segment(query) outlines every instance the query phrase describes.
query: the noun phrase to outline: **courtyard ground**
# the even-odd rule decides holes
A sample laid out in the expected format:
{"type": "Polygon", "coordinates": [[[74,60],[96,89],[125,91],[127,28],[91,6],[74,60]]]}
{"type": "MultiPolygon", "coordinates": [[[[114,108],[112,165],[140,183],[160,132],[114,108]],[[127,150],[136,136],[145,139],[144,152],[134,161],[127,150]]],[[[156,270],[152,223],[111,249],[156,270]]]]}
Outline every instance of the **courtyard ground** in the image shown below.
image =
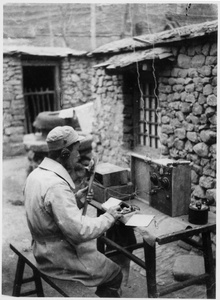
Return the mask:
{"type": "MultiPolygon", "coordinates": [[[[2,285],[1,298],[5,296],[8,298],[12,293],[13,283],[17,259],[15,255],[9,248],[9,243],[14,243],[22,247],[30,247],[31,239],[27,225],[24,211],[22,190],[25,182],[28,163],[26,155],[3,160],[2,167],[2,253],[2,285]]],[[[188,254],[189,251],[181,247],[176,243],[170,243],[172,244],[157,247],[157,277],[159,286],[164,286],[175,281],[174,280],[172,270],[176,257],[183,254],[188,254]]],[[[123,298],[147,298],[147,294],[145,274],[144,270],[133,263],[132,262],[127,287],[123,286],[123,298]]],[[[206,298],[205,285],[195,285],[167,295],[163,298],[201,299],[206,298]]],[[[60,297],[59,294],[46,284],[44,286],[46,297],[60,297]]],[[[143,257],[143,253],[141,253],[139,249],[138,256],[143,257]]]]}

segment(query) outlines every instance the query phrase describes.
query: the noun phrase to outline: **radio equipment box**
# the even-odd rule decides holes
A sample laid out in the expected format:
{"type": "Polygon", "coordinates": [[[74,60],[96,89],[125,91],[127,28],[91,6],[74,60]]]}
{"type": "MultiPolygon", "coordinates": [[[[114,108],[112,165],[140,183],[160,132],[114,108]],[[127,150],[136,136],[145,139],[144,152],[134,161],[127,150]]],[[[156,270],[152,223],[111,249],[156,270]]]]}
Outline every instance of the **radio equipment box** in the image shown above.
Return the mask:
{"type": "Polygon", "coordinates": [[[111,197],[117,198],[121,200],[128,199],[134,191],[133,186],[129,179],[130,175],[130,170],[108,163],[101,163],[97,165],[93,185],[94,199],[99,202],[103,203],[111,197]]]}
{"type": "Polygon", "coordinates": [[[188,208],[190,203],[191,193],[191,170],[189,161],[177,161],[165,158],[161,159],[150,159],[142,155],[132,154],[131,159],[131,180],[134,186],[134,188],[139,198],[145,200],[154,208],[172,217],[188,214],[188,208]]]}
{"type": "Polygon", "coordinates": [[[130,182],[125,185],[124,185],[105,187],[99,183],[93,182],[93,186],[94,198],[97,202],[103,203],[109,199],[110,197],[114,197],[121,200],[128,200],[133,194],[134,191],[133,184],[130,182]]]}
{"type": "Polygon", "coordinates": [[[95,182],[97,182],[105,187],[113,186],[117,186],[127,184],[129,180],[128,177],[128,169],[124,168],[108,163],[102,163],[97,165],[95,173],[95,182]]]}

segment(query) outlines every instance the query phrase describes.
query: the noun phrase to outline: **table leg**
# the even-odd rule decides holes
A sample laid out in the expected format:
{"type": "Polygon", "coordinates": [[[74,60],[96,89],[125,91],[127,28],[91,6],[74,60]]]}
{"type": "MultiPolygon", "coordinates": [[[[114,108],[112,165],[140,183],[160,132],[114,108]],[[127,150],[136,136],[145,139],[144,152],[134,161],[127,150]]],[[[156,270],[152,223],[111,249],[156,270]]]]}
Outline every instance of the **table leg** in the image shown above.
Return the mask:
{"type": "Polygon", "coordinates": [[[215,291],[216,287],[215,280],[215,272],[213,256],[212,249],[210,232],[204,232],[203,234],[202,232],[203,248],[204,257],[205,267],[205,271],[208,275],[209,273],[209,277],[206,281],[207,297],[209,299],[215,299],[215,291]]]}
{"type": "Polygon", "coordinates": [[[146,275],[147,284],[148,294],[148,298],[157,298],[157,292],[156,273],[156,248],[155,244],[152,246],[147,243],[144,238],[144,251],[145,257],[146,275]]]}

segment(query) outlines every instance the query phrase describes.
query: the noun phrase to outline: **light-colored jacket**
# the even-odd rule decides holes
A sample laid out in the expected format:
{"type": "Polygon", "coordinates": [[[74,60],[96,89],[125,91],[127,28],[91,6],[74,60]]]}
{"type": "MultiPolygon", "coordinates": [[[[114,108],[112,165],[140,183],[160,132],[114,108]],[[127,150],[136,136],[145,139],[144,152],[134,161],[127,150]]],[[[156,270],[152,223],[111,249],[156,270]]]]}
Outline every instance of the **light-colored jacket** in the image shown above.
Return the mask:
{"type": "Polygon", "coordinates": [[[82,216],[82,210],[78,207],[74,193],[74,183],[65,168],[57,162],[49,158],[45,158],[38,168],[31,172],[27,179],[24,191],[25,199],[25,206],[28,224],[33,238],[33,252],[39,267],[43,272],[52,277],[69,280],[76,280],[80,281],[87,286],[97,286],[106,281],[110,280],[119,273],[120,269],[116,264],[96,250],[96,239],[114,224],[114,218],[111,214],[106,213],[96,218],[92,218],[87,216],[82,216]]]}

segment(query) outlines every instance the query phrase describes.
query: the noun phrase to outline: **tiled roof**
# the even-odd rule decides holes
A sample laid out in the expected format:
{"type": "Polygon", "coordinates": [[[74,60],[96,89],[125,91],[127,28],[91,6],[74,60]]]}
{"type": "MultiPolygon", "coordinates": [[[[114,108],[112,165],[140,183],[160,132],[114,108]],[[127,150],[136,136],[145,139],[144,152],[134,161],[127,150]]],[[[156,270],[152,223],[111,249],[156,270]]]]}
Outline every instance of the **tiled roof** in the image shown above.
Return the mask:
{"type": "Polygon", "coordinates": [[[61,47],[40,47],[30,46],[10,45],[3,45],[3,53],[6,54],[20,54],[36,56],[40,56],[59,57],[65,57],[69,55],[76,56],[81,56],[86,55],[87,52],[84,51],[80,51],[69,48],[61,47]]]}
{"type": "Polygon", "coordinates": [[[133,51],[135,49],[144,49],[151,48],[157,46],[165,45],[183,40],[192,39],[197,37],[206,36],[212,34],[216,34],[218,29],[218,20],[197,24],[190,25],[179,27],[173,29],[152,34],[143,35],[131,38],[128,38],[106,44],[96,49],[88,54],[90,56],[96,54],[109,54],[116,53],[133,51]]]}
{"type": "Polygon", "coordinates": [[[154,60],[159,59],[170,58],[173,56],[172,52],[170,48],[163,48],[157,47],[157,48],[135,51],[127,53],[117,54],[111,57],[111,58],[104,62],[94,66],[96,68],[100,67],[104,67],[108,69],[117,69],[126,67],[132,64],[146,60],[154,60]]]}

